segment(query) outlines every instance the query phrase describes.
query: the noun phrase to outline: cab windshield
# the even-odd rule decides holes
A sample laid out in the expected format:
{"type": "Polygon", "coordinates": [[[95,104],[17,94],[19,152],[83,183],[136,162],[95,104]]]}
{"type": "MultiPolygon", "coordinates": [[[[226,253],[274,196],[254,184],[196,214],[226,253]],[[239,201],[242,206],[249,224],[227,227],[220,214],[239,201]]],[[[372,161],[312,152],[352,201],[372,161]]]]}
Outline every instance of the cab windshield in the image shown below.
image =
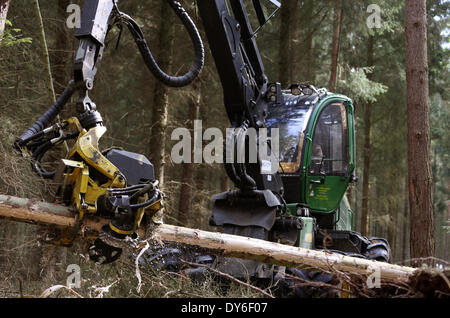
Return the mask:
{"type": "Polygon", "coordinates": [[[283,171],[291,173],[297,171],[300,166],[301,152],[303,144],[303,134],[310,116],[313,103],[309,101],[303,101],[297,96],[285,96],[285,103],[282,105],[273,105],[269,106],[268,115],[266,119],[266,126],[269,130],[272,128],[279,128],[279,160],[283,171]]]}

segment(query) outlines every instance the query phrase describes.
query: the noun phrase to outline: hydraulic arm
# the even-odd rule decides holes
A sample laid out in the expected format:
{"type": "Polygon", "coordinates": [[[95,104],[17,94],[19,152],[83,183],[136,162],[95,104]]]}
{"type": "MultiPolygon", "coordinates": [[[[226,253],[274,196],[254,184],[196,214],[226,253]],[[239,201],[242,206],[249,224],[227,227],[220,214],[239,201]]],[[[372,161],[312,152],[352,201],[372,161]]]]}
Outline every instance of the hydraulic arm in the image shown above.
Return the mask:
{"type": "MultiPolygon", "coordinates": [[[[224,102],[229,119],[233,128],[239,128],[238,133],[242,134],[249,128],[259,129],[265,127],[265,121],[268,111],[267,93],[269,84],[265,74],[263,65],[244,3],[240,0],[230,1],[231,8],[229,9],[225,0],[199,0],[198,5],[208,40],[222,84],[224,96],[224,102]]],[[[282,183],[276,173],[261,173],[262,158],[258,158],[258,163],[247,165],[235,162],[231,163],[225,160],[225,168],[229,176],[240,190],[270,190],[278,195],[282,195],[282,183]]],[[[237,134],[228,138],[228,150],[235,150],[233,144],[240,138],[237,134]]]]}
{"type": "MultiPolygon", "coordinates": [[[[258,215],[257,219],[266,221],[264,227],[269,229],[273,224],[275,217],[275,210],[283,203],[283,187],[281,179],[276,170],[266,168],[274,163],[268,162],[267,158],[262,157],[258,150],[256,162],[250,162],[247,145],[261,140],[260,130],[266,128],[265,122],[268,112],[269,101],[274,102],[273,98],[280,95],[280,87],[276,84],[269,84],[262,61],[245,5],[242,0],[227,1],[223,0],[199,0],[197,3],[211,51],[223,87],[224,103],[232,128],[234,128],[233,133],[227,136],[224,163],[226,172],[239,190],[221,194],[215,198],[215,206],[213,210],[213,221],[218,225],[222,225],[220,221],[232,214],[241,213],[242,217],[226,221],[243,225],[236,219],[243,219],[249,214],[242,211],[237,212],[233,202],[237,197],[241,200],[253,202],[258,215]],[[246,160],[238,160],[237,154],[245,147],[246,160]],[[250,140],[249,130],[256,132],[256,140],[250,140]]],[[[265,23],[259,1],[254,1],[261,24],[265,23]]],[[[271,143],[269,137],[266,142],[270,151],[271,143]]]]}
{"type": "MultiPolygon", "coordinates": [[[[198,76],[204,64],[204,49],[198,30],[182,6],[174,0],[164,0],[172,8],[187,29],[194,47],[195,55],[193,65],[186,74],[179,76],[170,76],[160,69],[149,48],[139,24],[128,15],[119,10],[117,0],[87,0],[84,5],[81,20],[81,27],[76,30],[75,35],[79,41],[73,66],[73,77],[56,103],[16,140],[14,147],[20,154],[24,148],[31,154],[32,167],[38,174],[59,184],[58,195],[63,202],[72,207],[77,216],[79,227],[86,214],[97,214],[111,218],[111,222],[105,226],[99,239],[95,240],[90,249],[91,259],[101,263],[112,262],[120,256],[122,243],[136,239],[136,231],[142,222],[149,224],[158,221],[157,214],[162,208],[163,193],[158,189],[158,182],[154,177],[153,165],[144,155],[130,152],[115,148],[99,151],[99,141],[106,130],[100,113],[88,93],[94,88],[94,80],[106,47],[106,39],[112,28],[117,26],[122,31],[123,25],[128,28],[148,69],[157,79],[170,86],[177,87],[188,85],[198,76]],[[51,149],[62,142],[71,139],[75,140],[68,153],[55,170],[49,171],[44,168],[42,163],[44,155],[51,149]],[[70,118],[49,126],[76,91],[79,95],[76,104],[77,116],[70,118]]],[[[66,231],[53,238],[53,244],[71,245],[77,231],[66,231]]]]}
{"type": "MultiPolygon", "coordinates": [[[[269,84],[245,5],[242,0],[199,0],[197,3],[211,51],[223,87],[224,105],[232,127],[231,133],[226,136],[224,162],[225,171],[238,189],[222,193],[215,196],[212,216],[210,220],[211,225],[221,226],[225,233],[247,236],[267,240],[270,235],[270,231],[277,227],[277,217],[285,207],[283,185],[278,170],[278,157],[272,151],[272,142],[270,138],[263,140],[267,135],[266,122],[270,103],[281,103],[281,87],[278,83],[269,84]],[[264,143],[271,155],[267,157],[260,150],[255,151],[251,146],[261,147],[264,143]],[[251,150],[256,152],[256,160],[251,160],[251,150]],[[243,152],[243,158],[238,155],[243,152]]],[[[219,258],[217,265],[221,271],[240,276],[245,272],[250,276],[267,277],[271,276],[269,267],[260,263],[249,261],[219,258]]],[[[260,25],[266,23],[259,1],[253,1],[260,25]]],[[[297,231],[297,220],[293,219],[283,223],[283,228],[297,231]]]]}

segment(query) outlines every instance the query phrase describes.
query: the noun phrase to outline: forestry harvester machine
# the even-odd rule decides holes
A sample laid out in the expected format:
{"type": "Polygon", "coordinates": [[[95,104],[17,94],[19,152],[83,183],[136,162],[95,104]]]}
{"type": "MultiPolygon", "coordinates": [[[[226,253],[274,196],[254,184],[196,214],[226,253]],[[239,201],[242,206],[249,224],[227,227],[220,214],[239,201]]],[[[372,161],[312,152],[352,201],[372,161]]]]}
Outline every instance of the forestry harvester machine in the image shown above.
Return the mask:
{"type": "MultiPolygon", "coordinates": [[[[325,249],[339,253],[386,262],[390,259],[390,247],[385,239],[365,237],[354,231],[354,215],[345,196],[348,185],[355,181],[355,144],[354,109],[350,98],[305,84],[293,84],[284,90],[278,82],[268,82],[244,0],[197,0],[197,6],[222,85],[226,111],[233,130],[226,138],[224,164],[226,172],[235,185],[235,189],[213,196],[214,203],[210,224],[219,227],[226,233],[273,241],[310,249],[325,249]],[[274,135],[265,139],[269,149],[279,140],[276,170],[257,152],[257,161],[249,161],[250,129],[256,130],[256,139],[261,140],[259,130],[278,128],[278,138],[274,135]],[[244,149],[244,160],[238,160],[237,154],[244,149]]],[[[197,28],[181,5],[173,0],[164,0],[171,6],[186,28],[193,42],[195,58],[191,68],[184,76],[172,77],[159,68],[136,21],[119,10],[117,0],[85,0],[80,28],[75,31],[79,44],[74,63],[74,78],[53,106],[15,142],[14,148],[20,151],[27,149],[31,154],[32,167],[41,177],[53,179],[60,184],[58,194],[66,204],[72,207],[80,226],[86,215],[98,215],[112,219],[90,248],[91,260],[106,263],[116,260],[121,254],[120,242],[135,238],[138,226],[158,222],[157,213],[162,207],[163,195],[154,176],[153,167],[146,156],[114,148],[100,152],[97,143],[106,130],[101,115],[87,93],[93,88],[94,78],[105,48],[105,40],[108,33],[114,26],[128,26],[147,67],[157,78],[168,86],[179,87],[190,84],[201,71],[204,61],[203,45],[197,28]],[[54,171],[46,171],[41,164],[46,151],[70,139],[74,140],[73,146],[54,171]],[[77,116],[50,125],[76,91],[80,94],[76,104],[77,116]]],[[[212,260],[217,269],[239,277],[245,276],[267,278],[274,274],[274,267],[254,261],[218,257],[212,260]]],[[[259,30],[275,12],[267,18],[260,0],[251,0],[259,30]]],[[[77,229],[59,235],[54,242],[70,245],[76,235],[77,229]]],[[[280,2],[269,0],[278,10],[280,2]]],[[[285,269],[299,275],[305,275],[293,269],[285,269]]]]}

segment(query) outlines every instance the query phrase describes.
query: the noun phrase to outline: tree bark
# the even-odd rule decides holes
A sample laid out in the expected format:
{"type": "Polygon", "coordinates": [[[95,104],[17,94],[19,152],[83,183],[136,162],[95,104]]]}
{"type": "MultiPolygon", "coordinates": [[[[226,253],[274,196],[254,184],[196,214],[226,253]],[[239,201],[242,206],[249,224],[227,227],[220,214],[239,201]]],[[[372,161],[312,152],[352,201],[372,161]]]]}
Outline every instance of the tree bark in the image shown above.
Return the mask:
{"type": "Polygon", "coordinates": [[[292,76],[290,75],[292,70],[291,69],[292,65],[290,65],[291,59],[291,53],[292,41],[294,34],[294,29],[293,24],[297,23],[296,19],[295,19],[298,8],[298,1],[284,1],[281,7],[281,17],[280,36],[279,59],[279,80],[282,86],[283,87],[287,87],[292,76]]]}
{"type": "Polygon", "coordinates": [[[313,32],[309,32],[304,42],[303,50],[300,52],[304,52],[303,70],[302,72],[301,79],[302,82],[314,83],[315,79],[314,59],[313,48],[313,32]]]}
{"type": "MultiPolygon", "coordinates": [[[[166,152],[165,153],[166,135],[166,130],[168,118],[168,87],[161,82],[157,81],[154,88],[153,111],[153,124],[149,147],[151,160],[154,166],[155,172],[155,178],[159,180],[160,186],[163,187],[164,181],[164,168],[166,152]]],[[[174,18],[170,7],[165,3],[161,3],[161,11],[160,15],[161,19],[159,27],[159,49],[158,64],[166,73],[170,73],[172,62],[172,52],[174,37],[174,18]]]]}
{"type": "Polygon", "coordinates": [[[336,4],[334,14],[333,33],[332,48],[331,65],[329,85],[328,86],[330,91],[334,91],[336,87],[338,58],[339,56],[340,37],[342,20],[343,9],[342,0],[336,0],[336,4]]]}
{"type": "MultiPolygon", "coordinates": [[[[191,163],[183,163],[182,169],[182,173],[180,194],[177,220],[179,225],[188,226],[191,213],[192,201],[193,197],[194,179],[194,163],[190,162],[191,163]]],[[[188,128],[191,132],[192,137],[193,136],[194,128],[194,122],[199,116],[199,112],[201,96],[201,84],[199,80],[197,80],[192,84],[193,88],[193,92],[189,100],[189,119],[188,128]]],[[[193,151],[191,148],[191,158],[193,158],[193,151]]]]}
{"type": "Polygon", "coordinates": [[[408,224],[408,178],[406,177],[404,182],[403,199],[403,216],[402,237],[402,260],[403,262],[407,260],[407,252],[408,224]]]}
{"type": "Polygon", "coordinates": [[[398,220],[399,216],[402,212],[401,207],[401,202],[400,200],[396,202],[389,206],[393,206],[389,213],[390,213],[390,218],[388,228],[388,232],[387,239],[389,243],[391,248],[391,252],[392,260],[393,262],[397,261],[398,255],[399,255],[397,247],[397,239],[398,235],[395,235],[399,232],[397,228],[398,220]]]}
{"type": "Polygon", "coordinates": [[[430,160],[430,142],[429,109],[428,94],[429,96],[428,79],[426,9],[426,0],[407,0],[405,9],[406,49],[407,122],[408,132],[408,169],[410,220],[411,225],[410,232],[411,248],[411,259],[425,257],[434,256],[434,245],[433,192],[432,176],[430,160]]]}
{"type": "Polygon", "coordinates": [[[365,236],[367,235],[367,223],[369,207],[369,197],[370,175],[370,155],[371,149],[370,142],[370,126],[371,104],[367,103],[365,106],[364,121],[364,131],[365,135],[364,142],[363,168],[363,180],[362,199],[361,222],[361,234],[365,236]]]}
{"type": "Polygon", "coordinates": [[[69,40],[65,21],[66,15],[66,9],[71,2],[70,0],[58,0],[57,11],[58,23],[60,24],[60,28],[56,28],[56,38],[54,52],[51,57],[52,57],[52,72],[54,80],[55,94],[60,95],[66,87],[68,80],[66,69],[67,69],[67,64],[72,62],[70,56],[71,58],[70,40],[69,40]]]}
{"type": "MultiPolygon", "coordinates": [[[[6,20],[10,2],[10,0],[0,0],[0,43],[1,43],[6,24],[6,20]]],[[[0,225],[3,228],[0,232],[0,239],[3,243],[4,240],[7,236],[8,229],[4,226],[3,221],[0,225]]],[[[6,259],[6,255],[0,254],[0,264],[3,264],[6,259]]],[[[19,82],[17,79],[17,86],[19,82]]],[[[17,92],[17,88],[15,91],[17,92]]]]}
{"type": "MultiPolygon", "coordinates": [[[[380,275],[380,279],[399,280],[406,280],[418,270],[414,268],[351,257],[333,253],[300,248],[262,240],[239,236],[163,224],[156,227],[153,231],[151,239],[175,242],[208,249],[212,253],[223,256],[243,258],[283,266],[330,271],[337,271],[357,275],[371,275],[375,269],[380,275]]],[[[0,216],[24,222],[34,222],[45,224],[57,225],[63,227],[74,227],[75,219],[70,211],[66,208],[58,205],[42,202],[33,202],[32,200],[0,195],[0,216]]],[[[81,231],[99,231],[103,225],[107,224],[109,220],[91,216],[87,216],[83,223],[81,231]]],[[[143,229],[138,232],[143,237],[143,229]]]]}
{"type": "MultiPolygon", "coordinates": [[[[369,211],[370,181],[370,173],[371,151],[371,139],[370,135],[371,129],[371,110],[372,104],[366,102],[364,112],[364,143],[363,166],[363,181],[362,198],[361,221],[361,235],[366,236],[368,232],[367,227],[367,223],[369,211]]],[[[373,59],[374,37],[370,36],[368,41],[367,56],[367,66],[373,66],[373,59]]]]}
{"type": "MultiPolygon", "coordinates": [[[[49,104],[52,104],[56,102],[56,96],[54,87],[50,61],[44,26],[39,3],[39,0],[34,0],[35,15],[38,23],[40,40],[42,60],[45,68],[46,74],[45,78],[48,91],[49,99],[50,100],[49,104]]],[[[40,264],[42,269],[41,274],[46,281],[53,281],[55,278],[55,261],[57,249],[57,246],[53,245],[42,250],[42,254],[40,260],[40,264]]],[[[59,121],[59,114],[58,119],[59,121]]]]}
{"type": "MultiPolygon", "coordinates": [[[[287,68],[288,67],[289,80],[285,85],[289,85],[298,81],[297,74],[298,63],[302,61],[298,57],[297,50],[298,46],[296,42],[299,40],[300,35],[299,10],[300,12],[299,3],[301,1],[288,1],[289,15],[289,31],[288,38],[289,43],[288,62],[287,68]]],[[[304,52],[305,56],[308,56],[306,51],[304,52]]]]}
{"type": "Polygon", "coordinates": [[[38,23],[40,39],[41,48],[41,52],[44,66],[46,71],[46,84],[51,102],[52,105],[56,101],[56,97],[53,83],[53,79],[51,71],[51,67],[48,50],[46,39],[45,31],[42,17],[39,4],[39,0],[34,0],[34,5],[36,18],[38,23]]]}
{"type": "Polygon", "coordinates": [[[10,0],[0,0],[0,43],[2,40],[2,38],[6,23],[6,20],[10,2],[10,0]]]}
{"type": "MultiPolygon", "coordinates": [[[[317,17],[317,13],[314,13],[317,3],[313,0],[308,0],[306,1],[292,1],[294,7],[291,10],[291,23],[290,27],[291,31],[290,60],[289,70],[290,78],[290,83],[314,83],[315,76],[313,46],[313,40],[314,34],[318,29],[315,25],[317,17]]],[[[318,12],[322,11],[320,8],[318,12]]]]}
{"type": "MultiPolygon", "coordinates": [[[[446,228],[444,230],[444,258],[446,261],[450,261],[450,230],[446,228]]],[[[446,202],[447,208],[447,210],[445,214],[447,215],[447,217],[444,221],[444,225],[449,226],[450,226],[450,223],[448,223],[450,220],[450,202],[448,199],[446,202]]]]}

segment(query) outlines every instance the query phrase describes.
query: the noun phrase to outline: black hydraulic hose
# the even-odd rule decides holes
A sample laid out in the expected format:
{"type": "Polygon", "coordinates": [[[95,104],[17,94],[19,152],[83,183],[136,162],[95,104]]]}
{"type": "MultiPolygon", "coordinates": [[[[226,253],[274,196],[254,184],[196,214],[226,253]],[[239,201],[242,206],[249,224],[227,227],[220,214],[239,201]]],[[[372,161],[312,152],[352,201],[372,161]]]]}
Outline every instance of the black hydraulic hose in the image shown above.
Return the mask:
{"type": "Polygon", "coordinates": [[[239,188],[241,187],[241,181],[237,175],[237,174],[234,168],[233,164],[228,163],[224,163],[224,167],[225,171],[234,184],[239,188]]]}
{"type": "Polygon", "coordinates": [[[141,208],[146,207],[154,203],[158,197],[160,193],[160,191],[156,189],[154,194],[153,195],[149,200],[142,203],[132,204],[130,204],[130,207],[133,208],[141,208]]]}
{"type": "Polygon", "coordinates": [[[228,135],[227,135],[224,147],[225,151],[224,150],[223,157],[224,167],[227,174],[236,186],[239,188],[241,187],[241,180],[237,174],[234,168],[234,164],[232,163],[227,163],[228,159],[231,159],[233,163],[234,161],[236,156],[235,151],[236,148],[235,143],[236,145],[235,136],[235,132],[234,129],[232,134],[228,135]],[[229,150],[233,152],[233,158],[227,158],[227,154],[229,150]],[[233,149],[228,149],[228,147],[233,147],[233,149]]]}
{"type": "Polygon", "coordinates": [[[39,175],[45,179],[49,179],[53,178],[56,172],[57,171],[53,171],[49,172],[40,166],[40,162],[43,156],[53,145],[50,140],[40,145],[34,152],[33,151],[31,164],[34,171],[39,175]]]}
{"type": "MultiPolygon", "coordinates": [[[[32,168],[37,174],[45,179],[51,179],[56,175],[56,170],[52,171],[48,171],[41,166],[41,161],[46,152],[52,148],[55,144],[51,140],[44,140],[39,143],[35,143],[31,148],[31,145],[26,145],[33,150],[31,164],[32,168]]],[[[61,140],[62,141],[75,138],[79,135],[79,132],[75,132],[62,137],[61,140]]]]}
{"type": "MultiPolygon", "coordinates": [[[[49,140],[50,139],[45,139],[41,138],[37,139],[39,140],[33,141],[34,137],[33,139],[28,139],[29,141],[27,142],[26,147],[33,153],[35,149],[36,149],[43,144],[49,140]]],[[[32,137],[37,136],[41,136],[44,134],[39,133],[35,135],[32,137]]]]}
{"type": "Polygon", "coordinates": [[[58,99],[53,106],[50,107],[37,121],[29,128],[15,141],[14,146],[16,150],[20,151],[20,147],[24,146],[27,142],[33,139],[35,135],[39,133],[47,126],[52,122],[61,111],[74,92],[75,88],[74,82],[72,79],[68,84],[61,96],[58,99]]]}
{"type": "Polygon", "coordinates": [[[186,28],[193,43],[195,55],[193,64],[189,71],[185,74],[180,76],[171,76],[167,74],[162,70],[160,68],[152,54],[141,30],[138,24],[128,15],[120,13],[120,18],[127,26],[132,34],[146,65],[153,75],[160,81],[166,85],[173,87],[181,87],[189,84],[198,76],[202,69],[204,64],[204,50],[203,43],[197,28],[190,17],[178,1],[171,0],[166,0],[180,19],[186,28]]]}
{"type": "Polygon", "coordinates": [[[137,184],[139,185],[135,185],[124,188],[112,188],[108,189],[108,192],[114,195],[120,195],[129,194],[129,193],[134,191],[135,192],[145,187],[145,184],[137,184]]]}
{"type": "Polygon", "coordinates": [[[246,170],[246,166],[245,159],[243,163],[239,163],[238,155],[245,153],[244,151],[246,146],[245,137],[240,137],[244,135],[248,127],[248,123],[244,122],[238,129],[237,134],[235,130],[232,135],[227,137],[226,147],[232,143],[233,150],[234,154],[233,163],[226,163],[227,159],[224,154],[224,166],[227,173],[230,178],[235,184],[239,189],[246,190],[251,190],[256,189],[256,183],[252,177],[247,174],[246,170]]]}
{"type": "MultiPolygon", "coordinates": [[[[244,163],[239,163],[239,157],[235,165],[235,169],[239,175],[241,182],[241,188],[248,189],[256,189],[256,183],[252,177],[247,174],[246,169],[245,156],[243,162],[244,163]]],[[[236,149],[238,155],[244,153],[244,157],[245,155],[246,142],[245,135],[248,127],[246,121],[239,129],[238,135],[236,137],[236,149]]]]}

